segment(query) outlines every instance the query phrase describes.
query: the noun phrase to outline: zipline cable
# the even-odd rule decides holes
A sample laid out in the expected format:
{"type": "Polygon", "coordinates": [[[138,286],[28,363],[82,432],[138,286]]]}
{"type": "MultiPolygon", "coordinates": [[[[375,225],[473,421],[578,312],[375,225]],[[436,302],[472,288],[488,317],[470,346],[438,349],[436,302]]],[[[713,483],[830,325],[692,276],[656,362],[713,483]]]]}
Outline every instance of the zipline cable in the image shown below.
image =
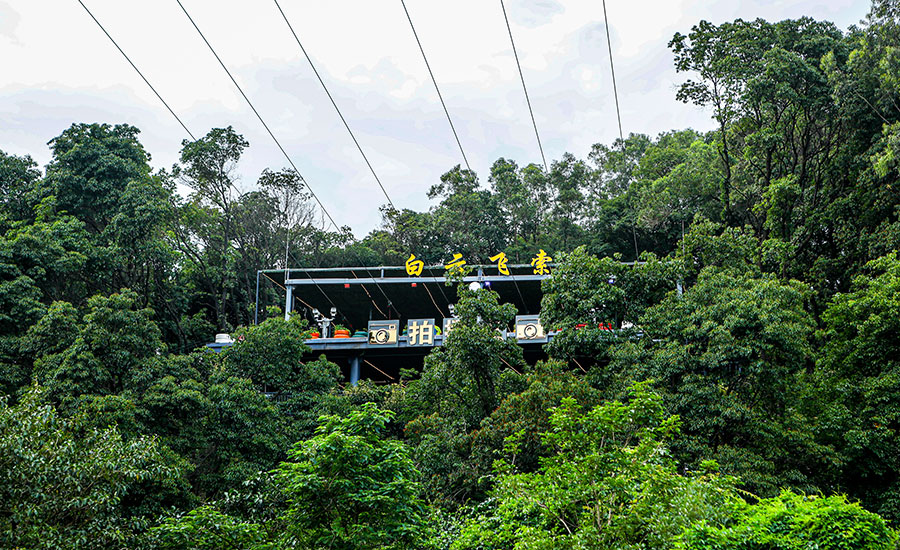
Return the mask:
{"type": "MultiPolygon", "coordinates": [[[[91,18],[138,74],[169,112],[176,120],[190,137],[193,142],[198,140],[182,120],[159,93],[156,89],[111,36],[105,28],[81,0],[77,0],[91,18]]],[[[239,196],[244,194],[229,180],[228,184],[239,196]]]]}
{"type": "Polygon", "coordinates": [[[606,7],[606,0],[602,0],[602,5],[603,9],[605,26],[608,48],[613,87],[616,110],[620,139],[623,143],[623,157],[624,155],[624,141],[620,111],[614,67],[610,36],[609,23],[606,7]]]}
{"type": "Polygon", "coordinates": [[[471,169],[454,125],[435,78],[420,40],[414,26],[404,0],[400,0],[406,15],[428,71],[449,124],[458,146],[467,169],[471,172],[471,169]]]}
{"type": "Polygon", "coordinates": [[[325,92],[337,113],[376,181],[392,208],[396,210],[395,206],[369,160],[334,99],[321,76],[294,29],[278,1],[279,0],[273,0],[286,24],[325,92]]]}
{"type": "MultiPolygon", "coordinates": [[[[166,108],[179,123],[186,133],[191,137],[192,141],[197,141],[197,139],[187,126],[158,92],[155,88],[133,62],[130,58],[112,37],[105,28],[82,1],[78,0],[79,3],[117,49],[118,50],[166,108]]],[[[335,305],[333,301],[315,281],[313,281],[315,285],[331,305],[335,305]]],[[[241,191],[235,187],[233,183],[229,180],[228,184],[239,196],[242,195],[241,191]]],[[[373,300],[373,305],[377,306],[373,300]]]]}
{"type": "MultiPolygon", "coordinates": [[[[261,123],[275,143],[294,171],[304,184],[309,191],[311,195],[327,217],[336,231],[340,232],[340,227],[301,173],[293,161],[272,131],[234,77],[200,29],[180,0],[175,0],[218,62],[261,123]]],[[[375,283],[376,286],[387,301],[389,309],[392,304],[390,299],[381,286],[368,270],[366,270],[375,283]]],[[[357,254],[357,257],[362,264],[362,260],[357,254]]]]}
{"type": "Polygon", "coordinates": [[[520,63],[514,41],[504,2],[500,0],[500,2],[507,28],[515,59],[527,104],[542,159],[545,169],[549,174],[549,170],[544,153],[535,119],[520,63]]]}
{"type": "MultiPolygon", "coordinates": [[[[622,148],[622,177],[625,178],[627,165],[626,150],[626,144],[624,140],[617,89],[611,45],[609,22],[606,7],[606,1],[602,0],[602,4],[604,16],[604,20],[608,49],[615,103],[619,134],[622,148]]],[[[635,261],[639,256],[637,237],[634,224],[632,224],[632,233],[635,249],[635,261]]]]}
{"type": "Polygon", "coordinates": [[[77,0],[79,3],[107,37],[133,68],[166,108],[178,122],[189,136],[191,137],[192,141],[196,141],[195,137],[180,118],[158,92],[155,88],[122,49],[88,8],[81,0],[77,0]]]}

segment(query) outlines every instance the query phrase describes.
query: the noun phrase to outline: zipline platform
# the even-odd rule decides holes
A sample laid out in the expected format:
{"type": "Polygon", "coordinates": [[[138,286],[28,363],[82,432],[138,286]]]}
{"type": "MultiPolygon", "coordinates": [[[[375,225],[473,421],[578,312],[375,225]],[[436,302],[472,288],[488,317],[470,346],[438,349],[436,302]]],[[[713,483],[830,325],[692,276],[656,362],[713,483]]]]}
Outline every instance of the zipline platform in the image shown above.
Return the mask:
{"type": "MultiPolygon", "coordinates": [[[[457,289],[447,285],[448,270],[444,265],[422,266],[414,270],[398,266],[270,269],[257,272],[257,300],[254,318],[258,320],[261,307],[259,285],[268,283],[283,290],[285,316],[301,315],[324,336],[331,336],[335,325],[346,327],[350,337],[325,337],[309,339],[305,342],[312,350],[309,359],[322,355],[340,366],[350,383],[356,383],[360,378],[386,382],[397,379],[401,368],[421,369],[426,355],[435,347],[441,346],[454,320],[453,309],[457,299],[457,289]]],[[[457,279],[463,284],[498,292],[500,302],[513,304],[519,314],[517,325],[529,325],[527,339],[523,328],[507,333],[505,337],[517,339],[530,363],[545,357],[542,347],[549,337],[540,326],[541,281],[549,277],[554,265],[548,265],[538,273],[532,264],[505,264],[503,274],[497,264],[466,266],[470,273],[457,279]]],[[[230,343],[215,343],[207,346],[216,352],[230,343]]]]}
{"type": "MultiPolygon", "coordinates": [[[[398,379],[401,368],[422,369],[424,358],[436,347],[442,346],[456,319],[453,312],[457,297],[456,288],[447,285],[447,266],[421,266],[412,270],[407,266],[268,269],[257,271],[257,300],[254,319],[258,320],[260,308],[260,282],[273,284],[284,291],[284,316],[301,315],[319,330],[321,337],[305,340],[311,351],[306,360],[322,355],[340,366],[347,379],[354,385],[361,378],[386,382],[398,379]],[[348,329],[339,337],[333,337],[337,324],[348,329]]],[[[457,280],[473,289],[488,289],[497,293],[500,302],[513,304],[517,311],[514,330],[506,332],[502,337],[515,340],[523,349],[526,361],[531,364],[546,357],[542,347],[556,334],[541,327],[539,316],[542,296],[541,282],[552,276],[553,264],[544,265],[539,269],[530,264],[505,264],[502,271],[496,264],[467,266],[471,271],[457,280]]],[[[208,344],[210,350],[219,351],[231,342],[208,344]]]]}
{"type": "MultiPolygon", "coordinates": [[[[257,288],[261,280],[270,282],[285,290],[284,313],[297,312],[313,322],[313,309],[327,314],[333,306],[337,311],[336,323],[346,326],[353,332],[366,329],[369,319],[412,319],[433,317],[439,319],[453,316],[449,307],[457,301],[456,290],[446,285],[447,268],[440,266],[424,266],[419,276],[410,275],[405,266],[318,268],[259,270],[257,277],[257,288]]],[[[509,275],[500,274],[497,265],[473,265],[471,274],[462,278],[463,284],[477,283],[498,293],[501,302],[514,304],[518,312],[525,315],[536,314],[540,311],[541,292],[540,285],[550,274],[535,274],[531,264],[507,264],[509,275]]],[[[256,318],[261,307],[257,290],[256,318]]]]}

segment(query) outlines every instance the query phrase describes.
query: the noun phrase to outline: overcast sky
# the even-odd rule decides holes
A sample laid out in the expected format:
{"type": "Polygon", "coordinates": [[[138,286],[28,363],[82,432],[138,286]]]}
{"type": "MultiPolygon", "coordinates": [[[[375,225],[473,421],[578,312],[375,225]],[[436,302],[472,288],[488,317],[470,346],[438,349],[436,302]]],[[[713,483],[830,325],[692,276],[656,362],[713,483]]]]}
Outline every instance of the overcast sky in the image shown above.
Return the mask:
{"type": "MultiPolygon", "coordinates": [[[[397,207],[427,210],[426,190],[446,171],[462,160],[399,0],[339,1],[279,0],[397,207]]],[[[0,150],[19,155],[29,154],[42,166],[50,159],[46,143],[74,122],[128,123],[137,126],[154,168],[169,167],[177,160],[184,131],[75,0],[0,0],[0,150]]],[[[383,196],[271,0],[181,0],[339,225],[350,225],[359,237],[378,225],[383,196]]],[[[541,161],[498,0],[406,1],[471,166],[485,184],[490,163],[502,156],[524,164],[541,161]]],[[[506,5],[548,163],[568,151],[583,158],[595,142],[610,143],[618,135],[601,1],[595,0],[506,0],[506,5]]],[[[709,113],[675,101],[675,88],[685,77],[674,72],[667,44],[675,32],[687,33],[702,18],[714,23],[759,17],[772,21],[805,16],[833,21],[842,29],[859,22],[869,9],[869,0],[608,0],[607,5],[624,131],[654,134],[675,128],[711,129],[709,113]]],[[[214,127],[232,126],[251,142],[240,166],[240,189],[252,189],[263,168],[282,169],[286,161],[174,1],[82,0],[197,137],[214,127]]]]}

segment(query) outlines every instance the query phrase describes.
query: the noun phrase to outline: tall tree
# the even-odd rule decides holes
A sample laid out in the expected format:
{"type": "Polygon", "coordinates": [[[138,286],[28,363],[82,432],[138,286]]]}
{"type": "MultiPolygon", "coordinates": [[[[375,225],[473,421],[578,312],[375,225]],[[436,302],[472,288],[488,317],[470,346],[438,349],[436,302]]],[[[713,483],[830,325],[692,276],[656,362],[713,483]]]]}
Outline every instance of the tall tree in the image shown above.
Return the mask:
{"type": "Polygon", "coordinates": [[[184,141],[181,153],[181,166],[176,172],[180,179],[193,190],[188,203],[179,206],[180,220],[176,229],[179,233],[178,243],[187,260],[191,262],[203,292],[208,296],[207,304],[214,313],[216,327],[223,331],[231,326],[228,320],[229,291],[235,279],[234,262],[234,240],[236,236],[235,205],[241,193],[236,192],[234,171],[242,153],[249,143],[230,126],[226,128],[214,128],[205,136],[193,142],[184,141]]]}
{"type": "Polygon", "coordinates": [[[0,151],[0,230],[5,230],[10,223],[16,221],[27,221],[33,219],[35,214],[33,210],[36,192],[42,175],[37,166],[30,156],[19,157],[0,151]]]}
{"type": "Polygon", "coordinates": [[[119,210],[119,203],[130,183],[143,181],[150,177],[149,155],[137,139],[138,129],[130,125],[86,124],[74,124],[60,135],[49,142],[53,156],[46,170],[45,192],[55,196],[57,208],[74,216],[85,223],[88,229],[96,234],[101,234],[119,210]]]}

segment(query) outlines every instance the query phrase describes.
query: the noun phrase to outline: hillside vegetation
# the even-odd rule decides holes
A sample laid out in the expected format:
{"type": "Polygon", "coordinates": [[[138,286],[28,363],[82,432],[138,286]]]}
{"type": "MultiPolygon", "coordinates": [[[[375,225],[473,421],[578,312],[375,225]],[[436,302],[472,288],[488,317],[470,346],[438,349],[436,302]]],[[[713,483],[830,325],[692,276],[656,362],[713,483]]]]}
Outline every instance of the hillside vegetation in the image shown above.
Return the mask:
{"type": "MultiPolygon", "coordinates": [[[[708,111],[717,125],[711,132],[680,130],[595,145],[586,159],[565,154],[548,169],[497,158],[485,180],[456,165],[428,190],[435,206],[424,212],[383,208],[383,224],[362,239],[325,226],[301,181],[290,171],[265,170],[252,192],[237,193],[232,177],[248,143],[229,126],[184,144],[178,165],[155,170],[132,125],[74,124],[49,142],[53,160],[42,170],[28,157],[0,154],[0,547],[62,549],[630,549],[897,549],[900,513],[900,12],[897,0],[875,0],[866,22],[847,31],[810,19],[698,24],[669,43],[684,78],[676,97],[708,111]],[[403,264],[412,252],[428,264],[443,264],[456,253],[477,264],[504,250],[512,263],[525,263],[543,249],[559,263],[543,285],[543,325],[563,329],[546,349],[550,359],[528,366],[518,345],[495,338],[496,329],[510,327],[516,310],[490,291],[448,284],[460,320],[447,342],[396,383],[344,386],[338,367],[323,358],[304,362],[307,321],[271,309],[252,325],[257,268],[403,264]],[[216,332],[231,332],[238,343],[218,355],[202,349],[216,332]]],[[[265,302],[280,303],[277,286],[263,284],[265,302]]]]}

